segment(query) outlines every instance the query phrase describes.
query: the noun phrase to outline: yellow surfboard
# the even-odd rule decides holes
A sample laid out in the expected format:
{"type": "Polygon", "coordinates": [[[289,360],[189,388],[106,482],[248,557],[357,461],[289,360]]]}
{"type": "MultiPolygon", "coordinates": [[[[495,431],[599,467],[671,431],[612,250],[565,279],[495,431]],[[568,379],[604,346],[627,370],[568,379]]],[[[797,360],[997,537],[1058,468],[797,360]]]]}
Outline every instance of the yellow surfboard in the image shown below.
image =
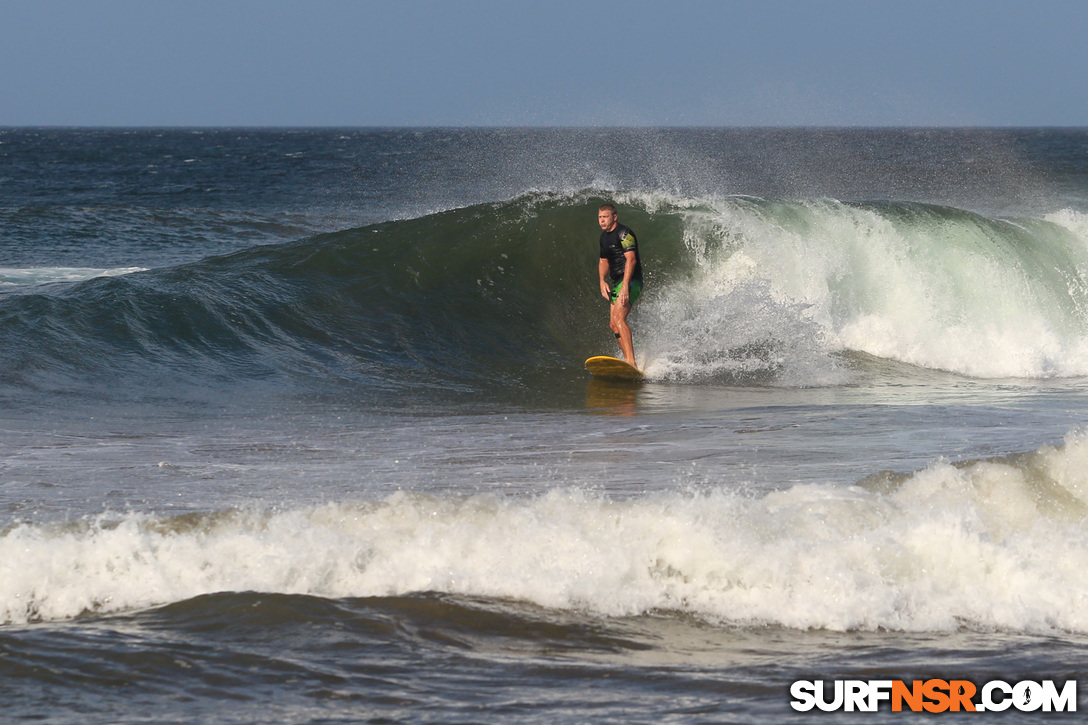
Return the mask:
{"type": "Polygon", "coordinates": [[[607,356],[595,356],[588,358],[585,362],[586,369],[596,377],[629,380],[640,380],[644,378],[644,374],[639,369],[620,359],[607,356]]]}

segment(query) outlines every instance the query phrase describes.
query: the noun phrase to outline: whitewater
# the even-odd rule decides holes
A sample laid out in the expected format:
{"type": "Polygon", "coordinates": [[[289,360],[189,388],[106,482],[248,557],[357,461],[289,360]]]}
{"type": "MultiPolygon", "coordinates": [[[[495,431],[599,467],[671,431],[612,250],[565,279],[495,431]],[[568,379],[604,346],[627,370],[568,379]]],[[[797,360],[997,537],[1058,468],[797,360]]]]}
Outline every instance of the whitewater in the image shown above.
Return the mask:
{"type": "Polygon", "coordinates": [[[545,607],[627,616],[657,611],[685,612],[718,625],[780,625],[798,629],[939,631],[973,627],[1087,634],[1088,538],[1082,524],[1088,512],[1088,437],[1081,432],[1056,448],[1047,447],[1013,460],[983,460],[960,465],[938,462],[915,474],[867,480],[846,489],[808,483],[754,498],[719,489],[617,500],[581,490],[553,489],[539,496],[512,499],[489,494],[449,497],[400,492],[374,502],[336,503],[272,512],[241,510],[166,519],[133,514],[111,520],[103,516],[64,525],[21,525],[7,531],[0,545],[6,600],[0,603],[6,621],[55,620],[90,612],[133,610],[221,591],[262,591],[330,597],[388,597],[435,591],[532,602],[545,607]]]}
{"type": "Polygon", "coordinates": [[[0,647],[0,700],[5,717],[63,722],[283,722],[420,720],[807,722],[787,697],[792,681],[857,679],[1088,680],[1088,138],[1082,130],[496,129],[0,129],[0,647]],[[646,383],[594,381],[582,367],[585,357],[616,352],[596,290],[596,206],[607,200],[639,237],[647,286],[630,319],[646,383]]]}

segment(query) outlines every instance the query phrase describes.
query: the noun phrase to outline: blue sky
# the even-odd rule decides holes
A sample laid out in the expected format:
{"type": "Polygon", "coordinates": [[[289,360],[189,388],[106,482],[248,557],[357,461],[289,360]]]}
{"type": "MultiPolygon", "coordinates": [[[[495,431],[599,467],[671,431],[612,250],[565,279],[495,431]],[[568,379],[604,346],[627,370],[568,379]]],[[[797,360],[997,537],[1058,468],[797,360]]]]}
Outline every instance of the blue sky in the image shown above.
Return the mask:
{"type": "Polygon", "coordinates": [[[869,0],[649,1],[333,0],[0,0],[0,125],[214,126],[667,125],[1088,126],[1088,3],[1084,0],[869,0]]]}

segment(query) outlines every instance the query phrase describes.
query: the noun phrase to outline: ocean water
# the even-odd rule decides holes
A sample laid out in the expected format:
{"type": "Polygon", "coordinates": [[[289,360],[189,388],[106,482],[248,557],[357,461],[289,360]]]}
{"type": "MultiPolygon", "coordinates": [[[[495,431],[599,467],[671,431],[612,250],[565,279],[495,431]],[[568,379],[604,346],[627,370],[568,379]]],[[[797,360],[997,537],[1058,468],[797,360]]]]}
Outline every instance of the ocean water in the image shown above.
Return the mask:
{"type": "MultiPolygon", "coordinates": [[[[120,129],[0,129],[0,720],[60,723],[211,722],[889,722],[930,717],[901,712],[798,712],[790,706],[795,680],[859,680],[1088,681],[1088,131],[1077,129],[120,129]],[[581,365],[588,355],[617,353],[596,284],[596,207],[611,200],[640,238],[647,287],[631,318],[645,384],[592,380],[581,365]]],[[[1077,719],[1078,714],[1008,711],[984,714],[945,713],[944,720],[1077,719]]]]}

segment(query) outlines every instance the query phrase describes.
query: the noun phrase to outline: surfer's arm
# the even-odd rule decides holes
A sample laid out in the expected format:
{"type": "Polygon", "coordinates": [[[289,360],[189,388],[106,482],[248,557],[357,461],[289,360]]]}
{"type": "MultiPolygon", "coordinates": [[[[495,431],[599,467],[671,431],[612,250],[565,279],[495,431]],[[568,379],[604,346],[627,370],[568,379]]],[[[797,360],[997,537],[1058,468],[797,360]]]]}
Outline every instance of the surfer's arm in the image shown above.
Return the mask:
{"type": "Polygon", "coordinates": [[[617,302],[625,307],[630,304],[630,298],[629,293],[630,281],[633,276],[636,265],[636,255],[634,251],[628,251],[624,253],[625,259],[625,266],[623,280],[617,298],[617,302]]]}
{"type": "Polygon", "coordinates": [[[599,262],[599,275],[600,289],[602,296],[606,299],[610,299],[611,293],[611,289],[607,282],[606,277],[609,270],[609,264],[607,259],[602,257],[599,262]]]}

